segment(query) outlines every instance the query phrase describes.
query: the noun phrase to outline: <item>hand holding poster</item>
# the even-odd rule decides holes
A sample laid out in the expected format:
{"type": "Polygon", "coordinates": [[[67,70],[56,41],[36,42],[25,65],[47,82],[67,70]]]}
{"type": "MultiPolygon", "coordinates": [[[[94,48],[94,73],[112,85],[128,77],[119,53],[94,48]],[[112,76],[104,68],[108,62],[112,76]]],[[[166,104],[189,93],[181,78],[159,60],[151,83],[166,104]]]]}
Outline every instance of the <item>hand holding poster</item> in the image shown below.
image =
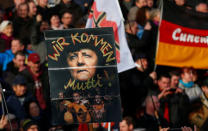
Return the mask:
{"type": "Polygon", "coordinates": [[[48,50],[49,73],[50,87],[50,91],[52,107],[52,123],[56,125],[63,124],[81,123],[98,122],[103,122],[120,121],[121,117],[120,104],[120,98],[115,53],[115,49],[113,33],[112,28],[97,28],[93,29],[77,29],[69,30],[47,31],[45,33],[45,38],[47,42],[48,50]]]}

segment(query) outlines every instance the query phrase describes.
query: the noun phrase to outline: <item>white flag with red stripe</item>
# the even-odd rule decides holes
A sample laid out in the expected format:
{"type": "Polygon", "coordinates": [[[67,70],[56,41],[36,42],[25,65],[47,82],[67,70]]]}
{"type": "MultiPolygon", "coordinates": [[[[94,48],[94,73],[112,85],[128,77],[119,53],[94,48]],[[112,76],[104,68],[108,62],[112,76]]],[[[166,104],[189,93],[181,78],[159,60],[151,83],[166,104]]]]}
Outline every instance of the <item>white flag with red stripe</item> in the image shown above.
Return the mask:
{"type": "Polygon", "coordinates": [[[132,68],[135,67],[133,59],[127,44],[126,35],[125,37],[124,21],[118,1],[119,0],[94,0],[94,2],[91,8],[91,11],[88,19],[86,24],[86,28],[103,27],[113,27],[115,41],[116,49],[116,57],[118,65],[118,72],[122,72],[124,71],[132,68]]]}

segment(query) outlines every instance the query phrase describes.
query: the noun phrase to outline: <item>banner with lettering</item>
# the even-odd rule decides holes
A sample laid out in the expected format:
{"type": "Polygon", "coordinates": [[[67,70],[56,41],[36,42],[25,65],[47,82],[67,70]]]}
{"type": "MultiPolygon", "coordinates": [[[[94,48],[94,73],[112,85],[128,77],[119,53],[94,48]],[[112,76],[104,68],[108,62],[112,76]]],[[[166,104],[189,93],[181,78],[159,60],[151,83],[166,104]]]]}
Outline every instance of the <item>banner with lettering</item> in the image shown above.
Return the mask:
{"type": "Polygon", "coordinates": [[[182,6],[178,6],[166,0],[163,0],[163,10],[162,19],[159,32],[159,37],[158,48],[156,58],[156,65],[162,65],[178,67],[192,67],[200,69],[208,69],[208,21],[207,23],[208,17],[208,13],[201,13],[194,10],[189,9],[182,6]]]}
{"type": "Polygon", "coordinates": [[[105,27],[111,27],[113,28],[116,48],[116,55],[118,70],[119,73],[130,69],[135,67],[135,65],[126,40],[124,24],[124,20],[120,7],[118,0],[94,0],[93,4],[91,8],[89,16],[86,24],[86,28],[105,27]]]}
{"type": "Polygon", "coordinates": [[[95,28],[83,29],[61,30],[51,30],[45,32],[45,39],[47,43],[48,53],[48,64],[50,88],[50,93],[52,113],[52,125],[61,125],[77,123],[107,122],[116,122],[121,120],[121,112],[120,93],[118,81],[117,69],[117,65],[115,53],[115,49],[113,29],[109,27],[107,28],[95,28]]]}

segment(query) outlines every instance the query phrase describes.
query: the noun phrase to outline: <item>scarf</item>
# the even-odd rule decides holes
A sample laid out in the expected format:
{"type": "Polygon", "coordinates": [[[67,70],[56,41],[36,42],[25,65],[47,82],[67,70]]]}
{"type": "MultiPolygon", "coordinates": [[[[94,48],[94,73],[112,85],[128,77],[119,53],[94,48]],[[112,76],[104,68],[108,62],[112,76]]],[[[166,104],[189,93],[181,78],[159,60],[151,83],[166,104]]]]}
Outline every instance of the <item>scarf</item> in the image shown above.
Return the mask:
{"type": "Polygon", "coordinates": [[[194,86],[194,82],[190,81],[192,82],[185,83],[181,80],[179,80],[179,84],[180,83],[186,88],[190,88],[194,86]]]}

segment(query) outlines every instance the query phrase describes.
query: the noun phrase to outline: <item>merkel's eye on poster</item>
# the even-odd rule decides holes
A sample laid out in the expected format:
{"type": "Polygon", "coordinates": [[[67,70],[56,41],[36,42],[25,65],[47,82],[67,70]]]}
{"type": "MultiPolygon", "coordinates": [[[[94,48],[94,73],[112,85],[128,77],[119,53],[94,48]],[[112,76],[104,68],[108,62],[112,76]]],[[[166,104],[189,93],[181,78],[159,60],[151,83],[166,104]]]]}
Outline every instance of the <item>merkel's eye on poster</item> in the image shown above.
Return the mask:
{"type": "Polygon", "coordinates": [[[116,58],[113,32],[112,28],[93,28],[89,29],[80,29],[48,31],[45,32],[45,39],[47,43],[48,53],[48,64],[50,88],[50,94],[52,106],[52,124],[59,125],[77,123],[105,122],[120,121],[121,119],[121,114],[120,93],[118,81],[117,70],[116,58]]]}

